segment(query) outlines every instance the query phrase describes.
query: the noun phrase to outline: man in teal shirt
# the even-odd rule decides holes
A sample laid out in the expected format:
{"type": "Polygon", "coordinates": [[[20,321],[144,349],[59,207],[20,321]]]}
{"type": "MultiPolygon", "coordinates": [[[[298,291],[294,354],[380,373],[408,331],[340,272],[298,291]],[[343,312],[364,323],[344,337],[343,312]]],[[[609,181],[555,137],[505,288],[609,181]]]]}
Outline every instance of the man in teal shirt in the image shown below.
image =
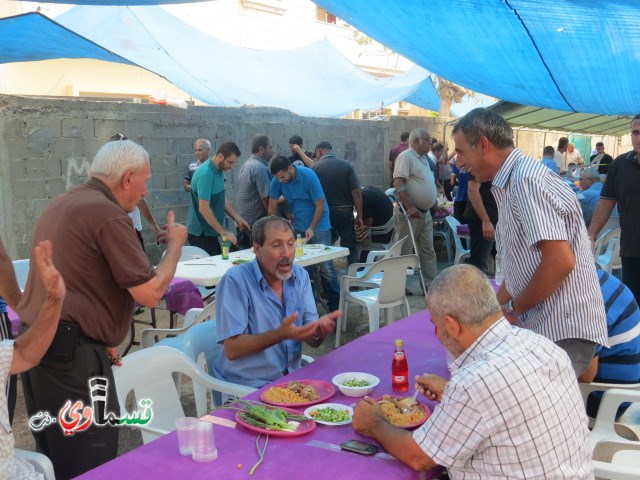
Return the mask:
{"type": "Polygon", "coordinates": [[[220,145],[214,157],[204,162],[193,175],[191,183],[190,202],[187,218],[188,240],[189,244],[203,249],[212,256],[221,254],[221,246],[218,238],[224,234],[231,243],[236,244],[236,237],[231,231],[225,231],[223,226],[225,212],[234,220],[240,230],[249,229],[249,225],[236,211],[230,202],[225,200],[225,183],[224,172],[232,169],[236,165],[238,157],[242,154],[236,144],[232,142],[225,142],[220,145]]]}

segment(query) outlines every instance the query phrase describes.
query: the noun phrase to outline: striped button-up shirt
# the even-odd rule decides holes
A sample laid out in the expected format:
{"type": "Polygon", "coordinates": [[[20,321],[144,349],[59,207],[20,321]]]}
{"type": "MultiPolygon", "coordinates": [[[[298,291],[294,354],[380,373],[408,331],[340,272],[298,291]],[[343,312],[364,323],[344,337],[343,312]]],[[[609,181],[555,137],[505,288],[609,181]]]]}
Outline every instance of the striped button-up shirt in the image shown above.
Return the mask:
{"type": "Polygon", "coordinates": [[[532,332],[512,326],[503,318],[492,325],[460,356],[450,366],[452,376],[445,389],[441,401],[425,424],[414,432],[413,437],[423,451],[439,464],[447,467],[449,475],[453,480],[512,479],[592,479],[593,475],[588,444],[587,418],[575,375],[568,357],[564,351],[549,340],[532,332]]]}
{"type": "Polygon", "coordinates": [[[575,256],[575,266],[556,291],[526,312],[518,316],[518,326],[530,329],[555,341],[573,338],[589,340],[607,346],[607,331],[605,311],[589,240],[579,204],[576,196],[561,178],[539,162],[525,155],[518,149],[514,149],[507,158],[494,178],[492,190],[498,206],[499,220],[496,229],[497,250],[500,255],[507,289],[514,299],[526,288],[543,258],[537,244],[541,241],[563,240],[568,242],[575,256]]]}

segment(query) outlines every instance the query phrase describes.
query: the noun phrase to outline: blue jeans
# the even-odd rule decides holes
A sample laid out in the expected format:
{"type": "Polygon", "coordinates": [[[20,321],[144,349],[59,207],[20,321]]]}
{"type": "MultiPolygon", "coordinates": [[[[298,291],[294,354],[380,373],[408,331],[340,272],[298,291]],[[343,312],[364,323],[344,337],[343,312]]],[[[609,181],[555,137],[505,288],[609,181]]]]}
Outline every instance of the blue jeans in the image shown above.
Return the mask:
{"type": "MultiPolygon", "coordinates": [[[[328,297],[327,303],[330,311],[338,310],[339,300],[339,285],[336,272],[332,261],[327,261],[319,264],[318,267],[320,272],[322,288],[328,297]]],[[[314,232],[314,236],[307,244],[323,244],[329,246],[331,245],[331,230],[319,232],[318,231],[314,232]]],[[[295,231],[296,235],[300,233],[304,239],[305,232],[295,231]]]]}
{"type": "Polygon", "coordinates": [[[330,207],[330,222],[332,227],[331,232],[331,244],[335,243],[338,237],[340,238],[340,245],[349,249],[348,265],[358,262],[357,253],[357,241],[354,224],[353,208],[334,207],[330,207]]]}

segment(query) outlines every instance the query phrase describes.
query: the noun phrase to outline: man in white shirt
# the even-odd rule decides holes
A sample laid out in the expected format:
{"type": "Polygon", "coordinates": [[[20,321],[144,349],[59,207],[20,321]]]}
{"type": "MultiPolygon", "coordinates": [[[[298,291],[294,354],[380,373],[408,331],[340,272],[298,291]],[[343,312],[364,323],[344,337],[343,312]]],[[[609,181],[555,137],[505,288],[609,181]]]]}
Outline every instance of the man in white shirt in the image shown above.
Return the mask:
{"type": "Polygon", "coordinates": [[[567,170],[566,153],[568,149],[568,137],[561,137],[558,142],[558,146],[554,156],[554,160],[559,169],[559,173],[564,174],[567,170]]]}
{"type": "Polygon", "coordinates": [[[444,270],[433,281],[427,295],[427,304],[440,341],[454,359],[450,366],[452,374],[450,380],[431,374],[416,377],[417,387],[428,399],[440,402],[424,425],[412,432],[395,427],[384,418],[381,408],[373,398],[366,397],[354,408],[353,427],[360,433],[376,440],[389,454],[418,471],[427,470],[437,465],[446,466],[450,479],[593,479],[593,474],[588,441],[587,417],[576,379],[567,354],[549,340],[530,331],[511,326],[503,316],[487,277],[476,267],[461,264],[444,270]],[[451,292],[465,292],[457,296],[451,292]]]}
{"type": "Polygon", "coordinates": [[[579,151],[575,149],[575,144],[570,142],[567,147],[566,158],[566,163],[567,167],[572,164],[577,165],[583,165],[584,161],[579,151]]]}

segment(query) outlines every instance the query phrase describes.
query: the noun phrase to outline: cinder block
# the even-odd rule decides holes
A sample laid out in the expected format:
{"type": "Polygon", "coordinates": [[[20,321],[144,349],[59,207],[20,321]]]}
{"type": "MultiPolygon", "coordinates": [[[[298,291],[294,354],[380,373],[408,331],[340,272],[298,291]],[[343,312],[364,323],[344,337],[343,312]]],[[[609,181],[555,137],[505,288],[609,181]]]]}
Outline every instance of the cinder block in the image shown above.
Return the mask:
{"type": "Polygon", "coordinates": [[[45,187],[45,181],[41,179],[29,179],[12,182],[12,191],[14,200],[30,200],[38,198],[46,198],[45,187]]]}
{"type": "Polygon", "coordinates": [[[83,155],[83,138],[56,138],[45,153],[49,158],[60,158],[77,157],[83,155]]]}
{"type": "Polygon", "coordinates": [[[26,160],[27,178],[32,179],[38,179],[61,178],[61,168],[60,161],[56,158],[44,158],[40,159],[30,159],[26,160]]]}
{"type": "Polygon", "coordinates": [[[82,138],[82,156],[92,160],[95,156],[99,149],[108,141],[108,137],[103,138],[82,138]]]}
{"type": "Polygon", "coordinates": [[[179,174],[175,172],[173,173],[165,175],[165,188],[169,189],[173,189],[177,190],[183,188],[184,182],[183,175],[179,174]]]}
{"type": "Polygon", "coordinates": [[[67,190],[66,185],[66,181],[61,178],[53,178],[45,180],[45,192],[48,198],[53,198],[66,192],[67,190]]]}
{"type": "Polygon", "coordinates": [[[169,140],[166,138],[146,138],[142,140],[142,145],[147,151],[149,155],[152,159],[155,157],[163,157],[169,155],[169,140]]]}
{"type": "Polygon", "coordinates": [[[280,141],[285,139],[285,125],[282,123],[270,123],[266,125],[265,133],[271,137],[272,141],[280,141]]]}
{"type": "Polygon", "coordinates": [[[26,126],[25,131],[28,136],[40,129],[49,129],[54,137],[60,137],[62,132],[61,127],[61,119],[57,117],[55,113],[48,115],[43,115],[35,117],[26,117],[26,126]]]}
{"type": "Polygon", "coordinates": [[[9,160],[9,169],[11,180],[12,181],[22,180],[26,180],[27,178],[26,160],[21,159],[17,160],[9,160]]]}
{"type": "MultiPolygon", "coordinates": [[[[78,118],[63,118],[61,121],[61,130],[63,138],[91,138],[95,137],[94,127],[94,123],[85,118],[80,117],[78,118]]],[[[122,132],[114,132],[118,134],[122,132]]]]}
{"type": "Polygon", "coordinates": [[[33,157],[35,155],[29,150],[27,140],[26,138],[15,138],[7,141],[9,156],[9,160],[21,160],[33,157]]]}
{"type": "MultiPolygon", "coordinates": [[[[7,140],[25,137],[27,133],[27,122],[25,118],[21,117],[14,117],[12,118],[5,118],[0,121],[3,125],[5,134],[7,140]]],[[[6,114],[6,110],[4,113],[6,114]]]]}
{"type": "Polygon", "coordinates": [[[94,118],[93,121],[94,137],[98,139],[108,139],[114,135],[118,133],[123,133],[125,129],[125,119],[116,119],[94,118]]]}

